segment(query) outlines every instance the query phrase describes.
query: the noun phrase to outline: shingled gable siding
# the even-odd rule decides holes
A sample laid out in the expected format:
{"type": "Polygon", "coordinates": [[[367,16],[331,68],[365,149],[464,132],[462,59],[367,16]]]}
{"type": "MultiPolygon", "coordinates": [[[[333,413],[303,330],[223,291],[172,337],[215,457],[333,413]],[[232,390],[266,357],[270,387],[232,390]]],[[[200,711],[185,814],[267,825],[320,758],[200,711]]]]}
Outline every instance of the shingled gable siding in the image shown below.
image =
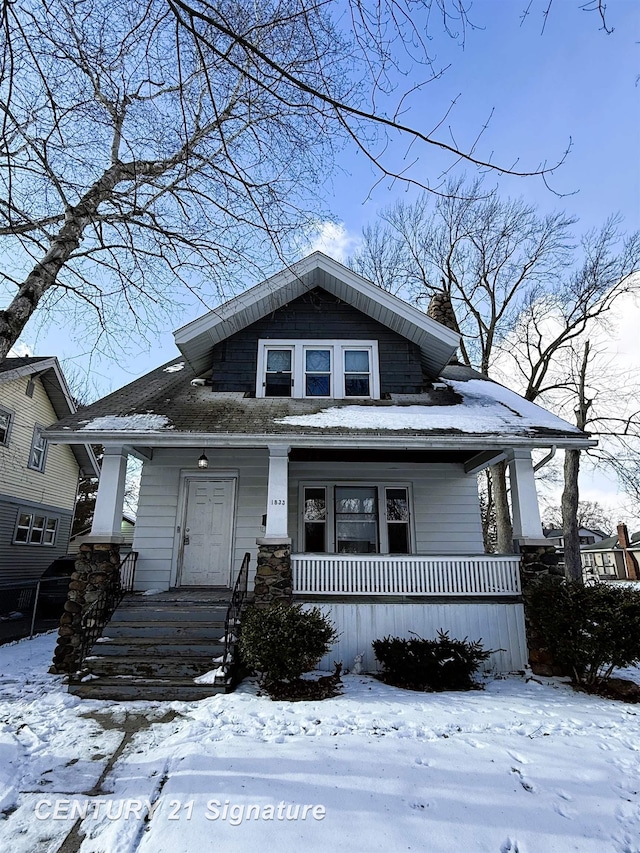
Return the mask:
{"type": "MultiPolygon", "coordinates": [[[[453,464],[404,465],[395,463],[372,465],[365,463],[290,463],[289,523],[294,552],[300,548],[298,533],[299,483],[311,480],[327,482],[343,481],[406,482],[412,484],[414,500],[413,517],[416,552],[428,554],[448,554],[483,553],[476,478],[465,476],[461,466],[453,464]]],[[[196,450],[155,450],[153,461],[144,465],[141,479],[140,498],[134,537],[134,549],[140,553],[136,575],[137,589],[167,589],[172,583],[181,469],[196,472],[196,450]]],[[[207,449],[212,476],[217,470],[237,470],[238,480],[233,568],[236,574],[246,551],[252,554],[249,584],[252,589],[256,560],[256,537],[261,535],[261,518],[266,509],[267,493],[268,453],[266,449],[238,450],[207,449]]]]}
{"type": "Polygon", "coordinates": [[[225,340],[213,349],[213,391],[241,391],[255,394],[258,340],[270,338],[305,340],[329,339],[340,340],[378,340],[381,393],[419,393],[423,383],[419,349],[417,345],[320,288],[316,288],[225,340]]]}

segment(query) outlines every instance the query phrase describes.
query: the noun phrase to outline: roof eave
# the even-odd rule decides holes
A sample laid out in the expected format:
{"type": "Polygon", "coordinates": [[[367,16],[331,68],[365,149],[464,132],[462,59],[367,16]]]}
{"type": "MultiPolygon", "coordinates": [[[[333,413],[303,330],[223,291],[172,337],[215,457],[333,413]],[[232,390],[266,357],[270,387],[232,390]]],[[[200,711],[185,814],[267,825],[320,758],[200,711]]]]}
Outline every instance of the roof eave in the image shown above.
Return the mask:
{"type": "Polygon", "coordinates": [[[445,449],[502,448],[542,448],[554,445],[563,449],[571,448],[584,449],[597,446],[597,440],[571,436],[507,436],[500,434],[411,434],[351,433],[191,433],[170,431],[135,433],[125,431],[49,430],[46,437],[54,443],[75,444],[81,435],[83,442],[102,444],[116,444],[151,447],[207,447],[224,446],[247,447],[266,446],[270,444],[311,447],[342,447],[414,449],[421,448],[445,449]]]}
{"type": "Polygon", "coordinates": [[[459,346],[461,335],[439,323],[412,306],[320,252],[316,252],[237,296],[205,315],[174,331],[175,345],[197,373],[208,367],[207,357],[213,346],[255,321],[256,317],[244,316],[254,308],[261,317],[302,295],[309,286],[303,280],[304,276],[318,269],[343,284],[345,288],[335,287],[330,280],[325,280],[322,287],[382,323],[397,331],[420,346],[425,366],[435,375],[446,365],[459,346]],[[376,312],[367,310],[374,305],[387,313],[386,320],[375,316],[376,312]],[[438,344],[437,348],[428,346],[428,340],[438,344]]]}

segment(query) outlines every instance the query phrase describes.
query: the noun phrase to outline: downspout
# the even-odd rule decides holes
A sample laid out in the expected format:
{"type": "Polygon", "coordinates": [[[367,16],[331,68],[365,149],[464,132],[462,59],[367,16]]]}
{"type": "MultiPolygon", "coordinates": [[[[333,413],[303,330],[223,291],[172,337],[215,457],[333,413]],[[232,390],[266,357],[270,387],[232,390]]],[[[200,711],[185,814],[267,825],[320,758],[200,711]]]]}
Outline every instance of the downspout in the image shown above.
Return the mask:
{"type": "Polygon", "coordinates": [[[548,454],[539,461],[533,468],[534,473],[535,473],[554,458],[557,449],[557,445],[552,445],[548,454]]]}

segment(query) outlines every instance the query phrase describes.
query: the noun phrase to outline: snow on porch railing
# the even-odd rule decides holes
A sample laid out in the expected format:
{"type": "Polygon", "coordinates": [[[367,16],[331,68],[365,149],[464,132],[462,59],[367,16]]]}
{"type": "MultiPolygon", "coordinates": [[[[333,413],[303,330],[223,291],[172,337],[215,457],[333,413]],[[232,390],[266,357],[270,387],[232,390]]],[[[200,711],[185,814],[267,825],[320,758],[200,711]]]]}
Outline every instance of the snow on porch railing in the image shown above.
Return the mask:
{"type": "Polygon", "coordinates": [[[403,556],[327,554],[321,555],[296,554],[291,556],[294,594],[350,595],[419,595],[450,596],[473,595],[477,596],[520,595],[519,557],[513,556],[403,556]]]}

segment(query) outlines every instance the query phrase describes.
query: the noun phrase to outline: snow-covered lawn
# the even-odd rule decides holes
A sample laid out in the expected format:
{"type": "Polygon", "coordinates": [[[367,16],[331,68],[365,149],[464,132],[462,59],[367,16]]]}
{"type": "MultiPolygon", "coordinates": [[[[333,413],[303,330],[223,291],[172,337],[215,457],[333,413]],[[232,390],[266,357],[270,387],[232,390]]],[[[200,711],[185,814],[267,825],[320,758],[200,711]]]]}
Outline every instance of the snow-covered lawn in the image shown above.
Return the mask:
{"type": "Polygon", "coordinates": [[[640,707],[577,694],[556,678],[542,684],[517,678],[490,681],[483,692],[426,695],[397,690],[364,676],[346,676],[343,696],[322,702],[278,703],[257,696],[254,684],[243,684],[236,693],[195,703],[119,703],[79,700],[66,694],[61,678],[45,674],[55,642],[52,634],[0,648],[0,850],[15,853],[57,851],[66,838],[65,851],[204,853],[208,851],[334,851],[477,851],[535,853],[640,851],[640,707]]]}

